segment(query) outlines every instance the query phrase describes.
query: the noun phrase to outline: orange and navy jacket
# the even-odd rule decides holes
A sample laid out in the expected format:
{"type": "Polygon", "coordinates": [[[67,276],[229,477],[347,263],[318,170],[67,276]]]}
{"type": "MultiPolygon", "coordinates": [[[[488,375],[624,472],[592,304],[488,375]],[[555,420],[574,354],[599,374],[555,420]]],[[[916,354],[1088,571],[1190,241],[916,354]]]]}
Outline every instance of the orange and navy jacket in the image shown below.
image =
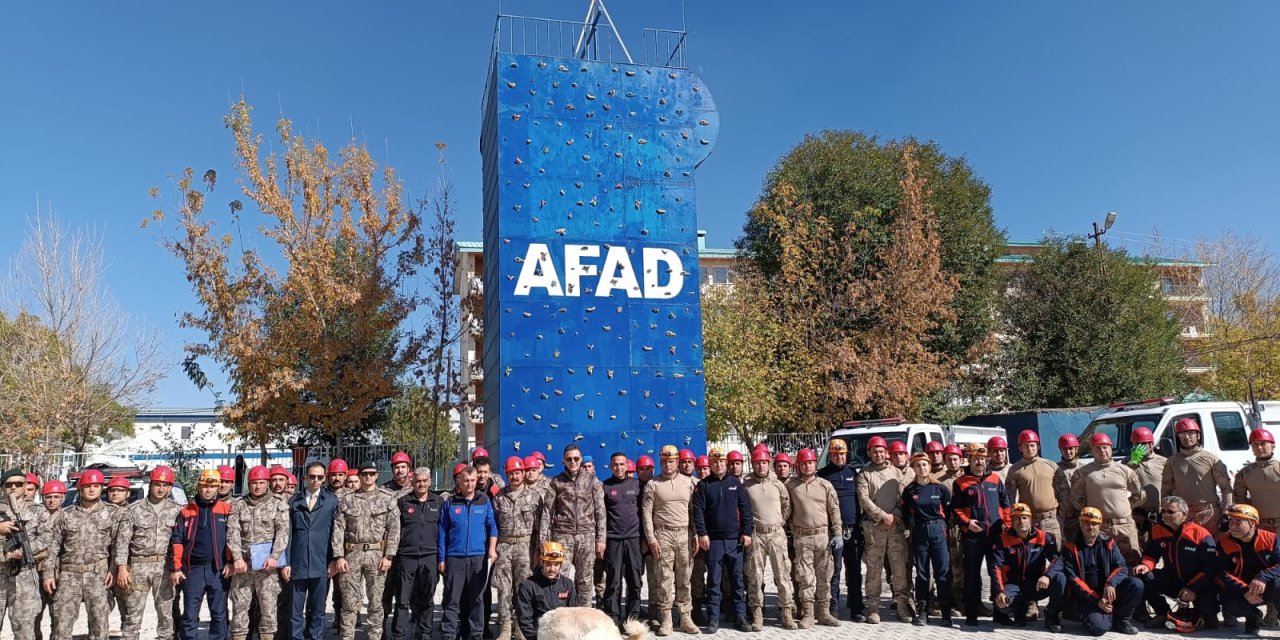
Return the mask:
{"type": "Polygon", "coordinates": [[[1006,584],[1019,584],[1037,580],[1043,576],[1052,577],[1063,572],[1062,563],[1055,535],[1034,527],[1030,536],[1024,539],[1011,531],[1005,533],[1000,536],[993,551],[993,561],[989,566],[994,593],[1003,593],[1006,584]]]}
{"type": "Polygon", "coordinates": [[[980,478],[967,473],[954,481],[952,492],[951,511],[961,527],[962,532],[968,533],[967,527],[970,521],[974,519],[984,525],[984,531],[996,534],[1009,527],[1010,521],[1009,512],[1011,505],[1003,483],[998,474],[990,473],[980,478]]]}
{"type": "MultiPolygon", "coordinates": [[[[180,509],[171,538],[171,551],[172,571],[183,571],[189,563],[190,555],[195,543],[199,511],[198,501],[194,499],[180,509]]],[[[213,568],[218,571],[230,558],[230,552],[226,545],[226,525],[231,512],[231,503],[217,499],[212,506],[212,541],[214,549],[221,549],[221,553],[215,553],[213,560],[213,568]]]]}
{"type": "Polygon", "coordinates": [[[1163,559],[1165,570],[1171,570],[1181,585],[1193,590],[1206,587],[1212,583],[1217,545],[1213,535],[1203,527],[1192,522],[1185,522],[1179,530],[1175,532],[1163,523],[1154,524],[1149,539],[1143,550],[1142,564],[1154,571],[1158,562],[1163,559]]]}
{"type": "Polygon", "coordinates": [[[1085,546],[1082,535],[1078,534],[1074,540],[1064,545],[1062,553],[1062,564],[1069,586],[1078,593],[1095,601],[1099,600],[1106,585],[1116,587],[1128,577],[1128,570],[1118,546],[1111,537],[1101,533],[1092,546],[1085,546]]]}
{"type": "Polygon", "coordinates": [[[1275,533],[1258,529],[1251,544],[1234,539],[1228,534],[1223,534],[1219,539],[1218,568],[1218,581],[1226,592],[1242,593],[1248,589],[1249,582],[1255,579],[1269,584],[1280,578],[1280,542],[1275,533]]]}

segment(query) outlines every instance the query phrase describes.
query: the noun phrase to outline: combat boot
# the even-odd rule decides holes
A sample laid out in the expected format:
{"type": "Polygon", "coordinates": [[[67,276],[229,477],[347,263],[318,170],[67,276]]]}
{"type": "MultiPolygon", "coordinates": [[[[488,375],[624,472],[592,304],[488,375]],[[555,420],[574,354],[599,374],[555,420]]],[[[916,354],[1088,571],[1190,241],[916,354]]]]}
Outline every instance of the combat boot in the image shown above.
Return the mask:
{"type": "Polygon", "coordinates": [[[918,601],[916,604],[916,608],[917,614],[911,623],[916,626],[926,626],[929,614],[931,610],[929,606],[926,602],[918,601]]]}
{"type": "Polygon", "coordinates": [[[274,633],[261,633],[259,636],[259,640],[274,640],[274,633]]]}
{"type": "Polygon", "coordinates": [[[682,612],[679,630],[683,633],[691,635],[701,635],[701,630],[694,621],[692,615],[684,615],[682,612]]]}
{"type": "Polygon", "coordinates": [[[829,602],[819,602],[816,606],[816,621],[818,625],[836,627],[840,626],[839,620],[834,616],[830,612],[829,602]]]}
{"type": "Polygon", "coordinates": [[[763,630],[763,609],[762,605],[757,607],[752,607],[750,614],[751,616],[751,630],[757,632],[763,630]]]}
{"type": "Polygon", "coordinates": [[[896,613],[899,620],[905,623],[911,623],[913,619],[913,614],[910,603],[906,598],[898,598],[896,601],[896,613]]]}
{"type": "Polygon", "coordinates": [[[783,607],[780,612],[780,625],[783,629],[790,630],[794,630],[799,627],[793,617],[792,609],[789,607],[783,607]]]}
{"type": "Polygon", "coordinates": [[[1274,627],[1280,624],[1280,616],[1277,615],[1277,610],[1275,604],[1267,604],[1265,616],[1262,619],[1260,624],[1264,627],[1274,627]]]}
{"type": "Polygon", "coordinates": [[[801,618],[797,626],[801,629],[811,629],[814,625],[814,606],[813,602],[802,602],[800,606],[801,608],[801,618]]]}
{"type": "Polygon", "coordinates": [[[659,613],[660,625],[656,635],[662,637],[669,636],[673,634],[672,615],[670,610],[664,610],[659,613]]]}

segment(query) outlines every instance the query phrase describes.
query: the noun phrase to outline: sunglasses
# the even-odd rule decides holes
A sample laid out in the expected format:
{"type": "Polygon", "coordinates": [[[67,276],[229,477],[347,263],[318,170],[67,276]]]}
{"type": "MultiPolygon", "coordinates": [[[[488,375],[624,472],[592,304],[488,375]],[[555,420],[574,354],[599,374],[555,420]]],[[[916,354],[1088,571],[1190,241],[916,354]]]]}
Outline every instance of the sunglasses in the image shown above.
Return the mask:
{"type": "Polygon", "coordinates": [[[359,475],[366,476],[374,476],[378,475],[379,472],[375,471],[364,471],[359,474],[359,475]]]}
{"type": "Polygon", "coordinates": [[[324,480],[326,476],[324,475],[308,475],[307,477],[308,479],[317,480],[324,480]]]}
{"type": "Polygon", "coordinates": [[[580,462],[582,458],[578,457],[566,457],[564,462],[580,462]]]}
{"type": "Polygon", "coordinates": [[[1163,514],[1179,514],[1183,512],[1175,509],[1165,509],[1163,508],[1159,511],[1163,514]]]}
{"type": "Polygon", "coordinates": [[[25,481],[20,483],[6,483],[2,486],[5,488],[25,488],[26,483],[25,481]]]}

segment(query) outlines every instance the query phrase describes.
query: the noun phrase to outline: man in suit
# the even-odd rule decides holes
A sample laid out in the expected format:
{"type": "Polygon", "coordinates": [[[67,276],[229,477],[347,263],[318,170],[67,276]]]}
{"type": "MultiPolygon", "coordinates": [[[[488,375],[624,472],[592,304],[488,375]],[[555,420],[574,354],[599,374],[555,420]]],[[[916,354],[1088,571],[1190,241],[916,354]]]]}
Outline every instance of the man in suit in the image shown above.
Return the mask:
{"type": "Polygon", "coordinates": [[[332,492],[323,490],[326,478],[326,468],[322,463],[314,462],[305,468],[305,489],[289,498],[290,539],[289,565],[281,570],[282,578],[289,583],[292,603],[291,628],[291,640],[325,640],[325,603],[329,588],[329,581],[335,571],[330,542],[339,499],[332,492]]]}

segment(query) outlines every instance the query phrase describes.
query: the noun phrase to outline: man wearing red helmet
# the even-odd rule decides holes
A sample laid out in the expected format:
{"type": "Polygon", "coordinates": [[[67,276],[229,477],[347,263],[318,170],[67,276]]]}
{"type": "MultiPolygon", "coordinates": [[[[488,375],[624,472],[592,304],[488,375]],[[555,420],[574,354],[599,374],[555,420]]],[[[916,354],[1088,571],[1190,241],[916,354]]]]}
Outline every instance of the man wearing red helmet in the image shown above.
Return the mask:
{"type": "Polygon", "coordinates": [[[748,604],[753,632],[763,629],[764,583],[766,563],[771,563],[777,592],[781,626],[785,629],[797,629],[793,618],[792,577],[791,565],[784,528],[791,512],[789,491],[783,482],[770,474],[770,455],[767,449],[758,449],[752,452],[752,470],[744,484],[751,505],[754,524],[753,544],[747,551],[746,575],[748,604]]]}
{"type": "Polygon", "coordinates": [[[497,542],[497,559],[494,565],[491,580],[496,587],[499,629],[496,640],[510,640],[514,622],[513,609],[516,587],[532,574],[530,550],[531,544],[546,537],[547,532],[534,530],[538,524],[545,524],[547,519],[539,514],[546,506],[541,493],[530,489],[524,484],[524,460],[513,455],[506,460],[504,467],[508,483],[493,499],[493,506],[500,536],[497,542]]]}
{"type": "Polygon", "coordinates": [[[77,483],[78,495],[77,503],[64,508],[48,522],[47,553],[40,567],[43,588],[54,595],[53,638],[70,638],[79,612],[80,604],[84,602],[89,621],[89,640],[107,640],[108,589],[114,584],[114,576],[107,570],[113,548],[116,562],[127,559],[124,548],[116,539],[123,510],[102,500],[102,490],[106,480],[100,471],[91,468],[82,473],[77,483]]]}
{"type": "Polygon", "coordinates": [[[26,475],[26,500],[29,502],[34,502],[38,498],[41,481],[38,475],[32,472],[28,472],[26,475]]]}
{"type": "Polygon", "coordinates": [[[988,473],[994,473],[1000,477],[1001,481],[1005,483],[1010,466],[1008,464],[1008,442],[1003,436],[993,436],[987,441],[988,461],[988,473]]]}
{"type": "Polygon", "coordinates": [[[708,455],[698,455],[695,460],[695,477],[700,480],[710,475],[710,459],[708,455]]]}
{"type": "Polygon", "coordinates": [[[1259,527],[1274,533],[1280,532],[1280,460],[1275,459],[1275,438],[1270,431],[1258,427],[1250,433],[1250,446],[1255,460],[1248,463],[1235,475],[1233,486],[1233,499],[1235,504],[1247,504],[1253,506],[1259,514],[1259,527]]]}
{"type": "Polygon", "coordinates": [[[907,574],[908,560],[904,528],[901,519],[901,496],[909,480],[902,470],[891,464],[888,459],[888,444],[881,436],[872,436],[867,443],[867,452],[870,459],[857,477],[857,487],[864,544],[864,558],[866,569],[864,585],[865,609],[868,623],[877,625],[880,621],[879,609],[884,580],[883,575],[886,561],[891,568],[889,577],[899,621],[912,622],[912,608],[907,574]]]}
{"type": "Polygon", "coordinates": [[[1079,468],[1072,483],[1069,499],[1077,511],[1087,506],[1098,508],[1102,516],[1102,531],[1112,537],[1131,566],[1140,559],[1141,547],[1136,526],[1132,518],[1132,510],[1145,499],[1141,483],[1136,473],[1126,465],[1115,463],[1112,459],[1113,445],[1109,435],[1097,431],[1089,438],[1093,461],[1079,468]]]}
{"type": "Polygon", "coordinates": [[[39,590],[39,578],[35,563],[43,548],[40,532],[42,525],[50,517],[42,505],[26,499],[28,479],[20,470],[14,469],[5,473],[0,480],[5,495],[0,500],[0,512],[5,518],[0,524],[0,544],[8,551],[11,543],[15,546],[3,560],[9,563],[7,570],[0,564],[0,623],[4,620],[7,608],[15,640],[31,640],[37,631],[34,623],[43,606],[39,590]],[[28,558],[23,548],[13,537],[25,535],[26,549],[32,556],[28,558]]]}
{"type": "Polygon", "coordinates": [[[1059,505],[1058,514],[1059,523],[1062,533],[1060,538],[1063,543],[1074,538],[1079,529],[1078,512],[1070,500],[1071,484],[1080,465],[1078,456],[1080,443],[1074,434],[1063,434],[1058,439],[1057,443],[1060,455],[1053,481],[1055,499],[1059,505]]]}
{"type": "Polygon", "coordinates": [[[929,456],[931,467],[931,473],[935,478],[935,482],[937,476],[945,471],[944,454],[945,448],[942,442],[934,440],[930,440],[925,446],[924,452],[929,456]]]}
{"type": "Polygon", "coordinates": [[[792,458],[785,452],[779,452],[774,456],[773,463],[774,476],[784,483],[792,477],[792,458]]]}
{"type": "Polygon", "coordinates": [[[906,443],[902,441],[894,440],[888,444],[889,461],[892,466],[899,470],[908,481],[912,474],[908,470],[910,453],[906,443]]]}
{"type": "Polygon", "coordinates": [[[745,463],[745,458],[740,451],[734,450],[727,453],[728,473],[741,480],[743,480],[744,467],[745,463]]]}
{"type": "Polygon", "coordinates": [[[690,590],[690,552],[689,515],[696,483],[691,477],[679,472],[679,454],[675,446],[665,444],[660,451],[661,475],[653,478],[645,487],[641,506],[644,536],[649,542],[656,570],[649,583],[659,585],[657,608],[657,615],[660,625],[656,635],[663,637],[671,635],[673,631],[671,608],[678,607],[681,620],[680,631],[696,635],[701,632],[692,620],[692,598],[690,590]]]}
{"type": "Polygon", "coordinates": [[[790,523],[795,549],[794,565],[801,619],[798,626],[803,629],[811,628],[815,623],[827,626],[839,626],[840,622],[830,613],[831,599],[830,583],[833,572],[833,554],[838,555],[845,543],[838,496],[832,484],[817,476],[816,452],[806,447],[797,453],[797,475],[787,482],[792,508],[790,523]]]}
{"type": "Polygon", "coordinates": [[[1193,415],[1172,420],[1178,444],[1177,451],[1172,454],[1165,465],[1161,485],[1161,495],[1177,495],[1188,502],[1190,520],[1217,531],[1224,509],[1230,508],[1233,499],[1229,474],[1225,465],[1215,454],[1204,449],[1200,424],[1193,415]]]}
{"type": "Polygon", "coordinates": [[[225,502],[230,503],[233,498],[232,494],[234,489],[235,481],[235,468],[228,465],[221,465],[217,468],[220,479],[218,495],[218,499],[225,502]]]}
{"type": "Polygon", "coordinates": [[[391,464],[393,477],[381,486],[393,494],[394,498],[398,499],[413,491],[413,483],[412,464],[410,456],[404,452],[395,452],[391,458],[391,464]]]}
{"type": "Polygon", "coordinates": [[[1018,435],[1018,445],[1022,458],[1009,468],[1005,480],[1006,488],[1011,504],[1023,503],[1030,507],[1032,523],[1035,527],[1052,534],[1055,542],[1061,546],[1061,530],[1057,518],[1058,503],[1054,494],[1053,479],[1057,471],[1057,465],[1040,456],[1040,440],[1038,432],[1025,430],[1018,435]]]}
{"type": "Polygon", "coordinates": [[[679,453],[679,472],[687,476],[696,478],[696,457],[692,450],[688,449],[681,449],[679,453]]]}
{"type": "Polygon", "coordinates": [[[330,461],[327,468],[326,489],[331,493],[339,498],[346,494],[346,480],[349,473],[349,467],[345,460],[339,458],[335,458],[330,461]]]}
{"type": "Polygon", "coordinates": [[[269,484],[273,478],[265,466],[255,466],[248,472],[249,493],[232,501],[232,509],[227,528],[227,545],[234,571],[229,596],[232,608],[231,635],[233,640],[244,640],[250,632],[250,607],[256,603],[259,614],[256,621],[257,631],[262,640],[274,640],[278,625],[280,583],[277,568],[289,544],[289,520],[287,502],[270,493],[269,484]]]}
{"type": "Polygon", "coordinates": [[[182,506],[172,499],[172,489],[175,479],[173,471],[167,466],[158,466],[151,471],[149,488],[146,497],[129,505],[122,520],[118,540],[126,556],[123,562],[117,561],[116,585],[127,593],[122,626],[122,635],[125,640],[138,640],[146,603],[149,597],[153,600],[156,614],[156,633],[159,638],[170,639],[173,633],[172,607],[176,592],[165,568],[172,527],[182,506]]]}
{"type": "Polygon", "coordinates": [[[828,464],[818,471],[818,476],[831,483],[836,492],[840,507],[844,543],[838,555],[834,557],[831,587],[833,615],[837,614],[840,607],[840,587],[842,569],[845,577],[846,598],[844,607],[848,609],[850,620],[865,621],[864,605],[862,591],[862,556],[863,539],[858,524],[860,517],[857,488],[859,468],[848,461],[848,445],[844,439],[832,438],[828,445],[828,464]]]}
{"type": "Polygon", "coordinates": [[[1129,458],[1125,463],[1136,472],[1143,487],[1145,498],[1133,511],[1133,516],[1138,529],[1140,542],[1145,546],[1153,525],[1160,521],[1159,513],[1161,497],[1161,485],[1166,458],[1154,452],[1154,437],[1152,431],[1145,427],[1135,427],[1130,435],[1131,451],[1129,458]]]}
{"type": "Polygon", "coordinates": [[[272,497],[287,503],[289,497],[288,490],[288,477],[289,473],[282,465],[273,465],[268,471],[268,490],[272,497]]]}

